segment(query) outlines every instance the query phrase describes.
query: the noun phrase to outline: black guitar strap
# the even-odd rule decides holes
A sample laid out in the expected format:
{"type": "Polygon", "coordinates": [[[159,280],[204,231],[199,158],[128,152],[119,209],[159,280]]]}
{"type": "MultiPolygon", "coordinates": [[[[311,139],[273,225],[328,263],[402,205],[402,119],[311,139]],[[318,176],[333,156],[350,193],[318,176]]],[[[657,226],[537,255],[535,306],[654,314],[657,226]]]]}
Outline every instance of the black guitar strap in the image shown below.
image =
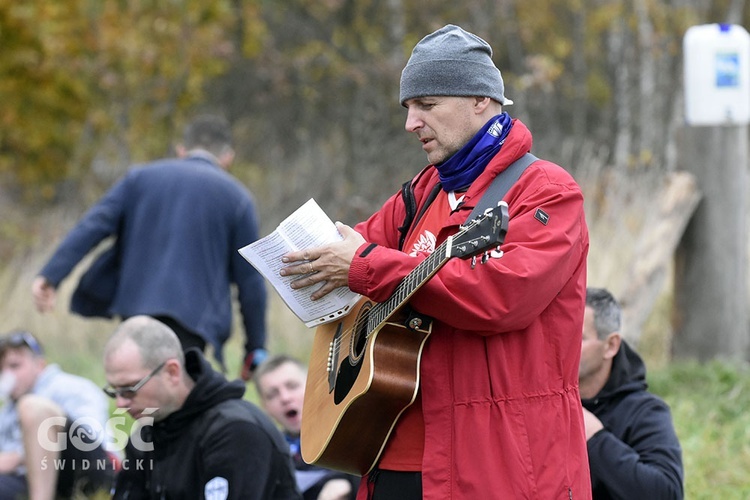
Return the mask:
{"type": "Polygon", "coordinates": [[[515,161],[495,177],[490,185],[480,199],[467,219],[468,221],[482,214],[485,210],[496,206],[503,198],[512,185],[517,181],[528,166],[539,158],[530,153],[527,153],[515,161]]]}

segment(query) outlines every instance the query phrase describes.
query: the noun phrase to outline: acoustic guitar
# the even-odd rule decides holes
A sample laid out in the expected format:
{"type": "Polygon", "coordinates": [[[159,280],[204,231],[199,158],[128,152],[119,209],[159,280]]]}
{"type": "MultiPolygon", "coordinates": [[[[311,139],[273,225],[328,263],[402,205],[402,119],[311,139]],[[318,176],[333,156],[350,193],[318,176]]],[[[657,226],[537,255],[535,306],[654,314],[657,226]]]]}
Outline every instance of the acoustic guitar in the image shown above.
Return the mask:
{"type": "Polygon", "coordinates": [[[451,236],[401,281],[389,299],[381,303],[374,303],[363,296],[349,314],[339,320],[317,327],[310,357],[304,402],[301,435],[301,451],[304,462],[363,476],[374,467],[397,420],[404,410],[414,402],[419,387],[420,359],[424,344],[431,332],[431,319],[412,310],[407,303],[410,297],[452,258],[473,259],[472,266],[476,264],[476,257],[483,252],[482,263],[486,260],[488,251],[503,243],[508,227],[508,208],[504,201],[468,222],[455,234],[451,236]]]}

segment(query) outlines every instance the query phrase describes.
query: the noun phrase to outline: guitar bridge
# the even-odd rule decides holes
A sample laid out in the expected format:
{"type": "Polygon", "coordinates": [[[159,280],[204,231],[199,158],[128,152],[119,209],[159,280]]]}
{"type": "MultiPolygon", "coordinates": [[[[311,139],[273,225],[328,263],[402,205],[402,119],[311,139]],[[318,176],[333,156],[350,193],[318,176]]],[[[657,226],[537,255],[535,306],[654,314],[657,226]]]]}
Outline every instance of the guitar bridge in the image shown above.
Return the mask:
{"type": "Polygon", "coordinates": [[[326,366],[328,377],[329,389],[329,393],[333,392],[336,383],[337,369],[339,363],[340,343],[341,343],[340,338],[342,334],[343,322],[339,322],[337,329],[329,345],[329,351],[327,359],[327,366],[326,366]]]}

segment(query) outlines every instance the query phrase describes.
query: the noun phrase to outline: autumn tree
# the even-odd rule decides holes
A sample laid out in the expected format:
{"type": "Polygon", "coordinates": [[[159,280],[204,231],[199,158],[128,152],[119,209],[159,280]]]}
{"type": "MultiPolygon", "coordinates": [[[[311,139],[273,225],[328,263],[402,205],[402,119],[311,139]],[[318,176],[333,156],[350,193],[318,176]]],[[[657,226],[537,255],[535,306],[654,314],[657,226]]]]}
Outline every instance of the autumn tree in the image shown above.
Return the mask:
{"type": "Polygon", "coordinates": [[[203,100],[203,90],[210,79],[224,72],[230,56],[235,49],[228,36],[229,29],[234,25],[230,1],[203,2],[190,0],[176,2],[63,0],[59,2],[1,0],[0,5],[0,30],[4,56],[0,61],[0,99],[4,104],[0,112],[0,172],[17,182],[36,198],[52,199],[63,185],[77,185],[77,180],[91,172],[102,177],[102,184],[108,184],[131,162],[166,153],[177,124],[203,100]]]}

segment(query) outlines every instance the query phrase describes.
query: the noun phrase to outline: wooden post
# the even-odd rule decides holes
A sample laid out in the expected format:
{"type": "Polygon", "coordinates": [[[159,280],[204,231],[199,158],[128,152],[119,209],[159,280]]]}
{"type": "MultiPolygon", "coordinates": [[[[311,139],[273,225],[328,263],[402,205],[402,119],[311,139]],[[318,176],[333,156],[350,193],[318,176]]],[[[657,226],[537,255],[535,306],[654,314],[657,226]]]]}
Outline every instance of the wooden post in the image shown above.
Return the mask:
{"type": "Polygon", "coordinates": [[[673,355],[678,358],[690,358],[704,361],[716,358],[748,359],[747,249],[748,237],[746,226],[748,176],[748,125],[724,125],[719,126],[688,126],[684,128],[680,146],[681,166],[695,176],[703,197],[692,218],[675,253],[674,302],[673,320],[674,328],[673,355]]]}

